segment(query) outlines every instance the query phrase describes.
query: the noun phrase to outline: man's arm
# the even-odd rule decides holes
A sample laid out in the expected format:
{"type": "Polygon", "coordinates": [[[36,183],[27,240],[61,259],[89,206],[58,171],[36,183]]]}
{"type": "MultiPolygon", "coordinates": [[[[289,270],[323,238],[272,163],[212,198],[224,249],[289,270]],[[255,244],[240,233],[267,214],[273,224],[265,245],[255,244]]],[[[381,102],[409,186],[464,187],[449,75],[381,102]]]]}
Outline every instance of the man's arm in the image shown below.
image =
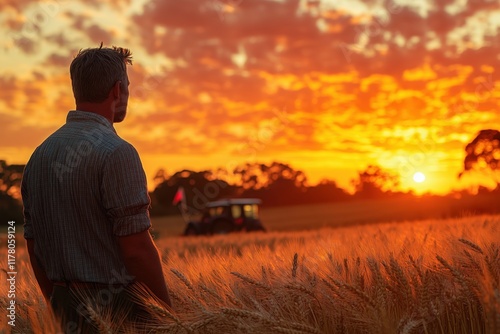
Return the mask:
{"type": "Polygon", "coordinates": [[[145,284],[157,297],[171,307],[171,302],[169,296],[163,273],[160,255],[152,239],[148,230],[142,232],[126,236],[122,236],[118,237],[118,243],[123,261],[128,272],[135,277],[136,281],[145,284]]]}
{"type": "Polygon", "coordinates": [[[40,266],[36,257],[34,253],[35,239],[26,239],[27,246],[31,264],[34,273],[43,295],[46,301],[48,302],[50,301],[50,297],[52,293],[53,288],[53,284],[48,278],[46,274],[44,269],[40,266]]]}
{"type": "Polygon", "coordinates": [[[151,225],[148,209],[150,204],[150,200],[147,189],[146,177],[138,153],[132,145],[124,142],[106,160],[103,170],[101,189],[102,204],[113,225],[113,233],[116,237],[122,260],[129,274],[133,275],[137,281],[143,283],[160,299],[170,306],[170,300],[164,278],[160,256],[149,233],[149,229],[151,225]]]}
{"type": "Polygon", "coordinates": [[[24,236],[26,243],[31,265],[37,281],[45,300],[49,303],[53,288],[53,284],[47,276],[45,271],[39,263],[34,251],[35,246],[35,242],[32,224],[29,193],[28,189],[29,167],[30,162],[29,161],[24,170],[21,185],[21,191],[23,203],[24,227],[24,236]]]}

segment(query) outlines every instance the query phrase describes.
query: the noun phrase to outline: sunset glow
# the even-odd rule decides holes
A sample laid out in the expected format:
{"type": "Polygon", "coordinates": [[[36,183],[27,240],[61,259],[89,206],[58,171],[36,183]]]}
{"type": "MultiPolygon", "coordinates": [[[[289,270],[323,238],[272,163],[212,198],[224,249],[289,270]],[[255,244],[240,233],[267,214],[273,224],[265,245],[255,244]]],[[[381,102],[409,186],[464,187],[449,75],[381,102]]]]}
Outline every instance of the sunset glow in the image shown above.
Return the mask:
{"type": "Polygon", "coordinates": [[[424,174],[420,172],[416,172],[413,176],[413,179],[416,183],[420,183],[424,182],[426,178],[424,174]]]}
{"type": "Polygon", "coordinates": [[[162,167],[170,174],[185,168],[193,170],[231,168],[240,163],[281,161],[305,172],[311,185],[325,178],[337,181],[339,186],[349,189],[353,178],[368,165],[378,165],[400,175],[402,189],[442,193],[468,185],[456,176],[462,170],[466,144],[482,129],[500,128],[500,80],[497,72],[500,54],[497,32],[500,27],[500,4],[495,1],[372,1],[368,4],[362,1],[184,0],[115,0],[107,2],[54,0],[46,1],[1,1],[0,20],[1,45],[0,62],[0,159],[24,165],[37,145],[64,123],[67,112],[74,108],[68,65],[79,49],[106,44],[131,48],[135,64],[129,68],[130,90],[129,114],[124,122],[116,125],[117,133],[136,147],[144,164],[150,188],[157,170],[162,167]]]}

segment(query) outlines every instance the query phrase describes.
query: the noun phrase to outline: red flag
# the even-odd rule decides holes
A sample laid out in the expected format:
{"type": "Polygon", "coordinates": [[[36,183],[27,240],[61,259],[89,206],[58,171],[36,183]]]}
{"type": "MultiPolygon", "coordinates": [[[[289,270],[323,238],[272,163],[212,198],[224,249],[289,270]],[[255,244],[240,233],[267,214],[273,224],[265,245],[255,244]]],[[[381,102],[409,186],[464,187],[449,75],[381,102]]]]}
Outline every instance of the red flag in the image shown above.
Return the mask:
{"type": "Polygon", "coordinates": [[[180,186],[177,191],[173,199],[172,205],[176,205],[180,202],[184,203],[185,196],[183,187],[181,186],[180,186]]]}

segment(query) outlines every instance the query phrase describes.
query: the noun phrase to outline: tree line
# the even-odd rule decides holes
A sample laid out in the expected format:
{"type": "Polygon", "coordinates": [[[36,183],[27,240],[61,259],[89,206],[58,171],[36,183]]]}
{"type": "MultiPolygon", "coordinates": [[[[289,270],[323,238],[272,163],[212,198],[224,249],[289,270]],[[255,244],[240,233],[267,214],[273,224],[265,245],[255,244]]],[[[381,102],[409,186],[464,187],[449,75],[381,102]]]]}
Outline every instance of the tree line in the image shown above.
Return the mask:
{"type": "Polygon", "coordinates": [[[179,188],[183,187],[187,208],[192,211],[201,210],[206,202],[229,197],[245,197],[260,198],[265,206],[272,206],[306,204],[345,201],[360,199],[381,198],[385,196],[408,195],[395,190],[399,184],[397,176],[377,166],[369,166],[364,170],[358,173],[358,177],[351,181],[355,189],[355,193],[351,194],[337,185],[335,181],[325,179],[314,185],[310,185],[304,172],[293,168],[288,164],[280,162],[273,162],[269,164],[255,163],[245,163],[229,171],[224,169],[199,171],[183,170],[168,176],[164,170],[159,170],[155,178],[156,184],[155,190],[151,193],[152,203],[152,215],[178,213],[178,209],[172,206],[172,200],[179,188]]]}
{"type": "MultiPolygon", "coordinates": [[[[338,186],[334,180],[325,179],[314,185],[309,184],[306,174],[285,163],[273,162],[269,164],[257,163],[246,163],[229,170],[221,168],[201,171],[186,170],[178,171],[170,175],[161,168],[154,178],[155,189],[150,193],[152,202],[151,215],[177,214],[180,210],[171,203],[180,186],[184,189],[186,204],[191,211],[201,210],[206,202],[227,197],[253,197],[260,198],[266,206],[290,205],[347,201],[363,199],[386,198],[406,196],[414,196],[411,192],[404,193],[398,190],[399,184],[399,176],[378,166],[370,165],[358,173],[357,177],[350,181],[354,189],[353,195],[338,186]]],[[[500,131],[488,129],[480,131],[474,139],[466,145],[463,170],[458,177],[474,171],[487,175],[496,182],[497,187],[492,191],[479,186],[479,194],[500,194],[500,131]]],[[[22,203],[20,187],[24,165],[14,164],[10,165],[4,160],[0,160],[0,216],[4,225],[8,220],[22,221],[22,203]]],[[[457,193],[463,197],[472,196],[465,191],[457,193]]]]}

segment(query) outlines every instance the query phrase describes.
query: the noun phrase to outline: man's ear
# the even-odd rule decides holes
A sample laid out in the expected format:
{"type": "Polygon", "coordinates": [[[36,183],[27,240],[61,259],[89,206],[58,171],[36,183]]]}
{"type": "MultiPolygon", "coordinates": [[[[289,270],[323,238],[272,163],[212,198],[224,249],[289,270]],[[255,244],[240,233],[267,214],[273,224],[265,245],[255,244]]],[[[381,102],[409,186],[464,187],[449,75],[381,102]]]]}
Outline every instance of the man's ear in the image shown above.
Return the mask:
{"type": "Polygon", "coordinates": [[[111,92],[113,95],[113,99],[115,100],[120,98],[121,91],[120,87],[121,85],[121,81],[117,81],[114,85],[111,91],[111,92]]]}

